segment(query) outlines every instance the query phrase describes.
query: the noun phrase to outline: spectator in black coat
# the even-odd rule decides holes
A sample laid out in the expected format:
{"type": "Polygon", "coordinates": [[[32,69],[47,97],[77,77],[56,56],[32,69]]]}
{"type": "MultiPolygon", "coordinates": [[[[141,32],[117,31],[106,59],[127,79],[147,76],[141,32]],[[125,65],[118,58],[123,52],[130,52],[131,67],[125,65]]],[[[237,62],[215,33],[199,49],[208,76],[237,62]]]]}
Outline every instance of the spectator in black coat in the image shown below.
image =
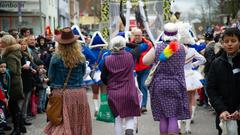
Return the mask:
{"type": "Polygon", "coordinates": [[[34,87],[33,82],[33,76],[36,71],[36,70],[32,68],[37,66],[33,63],[33,59],[31,54],[30,53],[28,49],[27,39],[25,38],[20,42],[21,46],[21,50],[22,56],[21,60],[22,68],[22,74],[21,74],[23,82],[23,90],[25,97],[24,99],[22,111],[24,122],[25,125],[30,125],[32,124],[26,121],[27,115],[28,114],[27,112],[29,105],[29,103],[33,88],[34,87]]]}
{"type": "Polygon", "coordinates": [[[31,35],[27,38],[28,44],[28,48],[30,49],[28,49],[31,54],[33,58],[33,62],[36,63],[41,63],[42,62],[40,58],[40,53],[38,49],[36,48],[36,44],[35,37],[32,35],[31,35]]]}
{"type": "Polygon", "coordinates": [[[45,68],[48,69],[49,65],[52,55],[52,53],[54,49],[54,42],[51,41],[46,39],[45,37],[41,36],[40,35],[37,39],[37,46],[39,47],[40,57],[40,58],[44,64],[45,68]]]}
{"type": "Polygon", "coordinates": [[[231,28],[226,30],[223,36],[223,43],[224,51],[221,56],[220,56],[213,61],[209,70],[207,84],[207,91],[209,95],[210,102],[217,114],[216,122],[217,126],[217,128],[219,131],[219,135],[220,135],[222,131],[221,130],[219,126],[220,121],[221,119],[226,121],[229,120],[238,120],[238,131],[240,134],[239,126],[240,128],[240,115],[239,111],[240,107],[240,55],[239,51],[240,45],[240,31],[235,28],[231,28]]]}

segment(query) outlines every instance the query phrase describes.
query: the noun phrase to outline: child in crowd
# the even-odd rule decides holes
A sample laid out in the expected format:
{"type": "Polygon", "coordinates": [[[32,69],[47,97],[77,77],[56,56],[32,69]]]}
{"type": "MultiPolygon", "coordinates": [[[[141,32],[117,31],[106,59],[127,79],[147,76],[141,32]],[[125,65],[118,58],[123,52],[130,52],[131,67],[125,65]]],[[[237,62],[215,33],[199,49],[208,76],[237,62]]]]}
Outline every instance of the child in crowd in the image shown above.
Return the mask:
{"type": "Polygon", "coordinates": [[[223,44],[224,52],[217,58],[213,61],[209,70],[208,78],[207,83],[207,90],[211,104],[215,110],[217,114],[216,121],[216,125],[220,135],[222,134],[222,130],[219,126],[220,120],[227,121],[233,120],[237,120],[238,126],[238,131],[240,134],[240,120],[239,122],[240,116],[240,82],[240,55],[239,51],[240,45],[240,31],[236,28],[229,28],[224,32],[223,37],[223,44]]]}
{"type": "Polygon", "coordinates": [[[4,134],[4,130],[11,130],[11,126],[10,128],[7,124],[6,118],[7,116],[8,99],[9,99],[8,93],[10,89],[10,75],[6,67],[7,66],[5,61],[4,60],[0,60],[0,134],[4,134]]]}
{"type": "Polygon", "coordinates": [[[46,74],[47,72],[44,67],[44,64],[43,63],[39,65],[38,68],[38,78],[37,76],[38,80],[38,92],[39,100],[38,109],[38,113],[41,113],[45,112],[46,95],[46,88],[47,90],[49,80],[46,74]]]}

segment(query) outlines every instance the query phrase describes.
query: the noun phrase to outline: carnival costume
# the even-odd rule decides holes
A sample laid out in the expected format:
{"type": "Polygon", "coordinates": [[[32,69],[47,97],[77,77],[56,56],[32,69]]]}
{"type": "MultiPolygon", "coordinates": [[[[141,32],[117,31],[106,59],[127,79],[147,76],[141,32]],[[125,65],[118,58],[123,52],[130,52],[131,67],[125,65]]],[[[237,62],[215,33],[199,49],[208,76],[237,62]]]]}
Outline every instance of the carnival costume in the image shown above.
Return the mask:
{"type": "Polygon", "coordinates": [[[86,72],[83,78],[84,78],[84,85],[88,85],[86,86],[93,84],[94,82],[92,78],[91,79],[90,74],[91,70],[90,65],[92,65],[96,62],[96,58],[95,56],[89,47],[86,45],[84,36],[83,35],[80,30],[80,29],[77,25],[73,25],[71,28],[74,34],[74,35],[78,35],[79,37],[78,41],[81,45],[82,49],[82,52],[86,58],[87,62],[86,63],[86,72]]]}
{"type": "Polygon", "coordinates": [[[98,31],[94,33],[91,41],[89,45],[89,47],[93,53],[96,59],[95,63],[94,64],[90,63],[91,68],[93,68],[91,69],[96,71],[94,71],[95,73],[92,77],[92,78],[96,85],[97,84],[102,84],[100,77],[100,76],[102,69],[104,61],[104,58],[108,55],[110,54],[110,50],[107,49],[108,44],[107,43],[104,39],[99,31],[98,31]]]}

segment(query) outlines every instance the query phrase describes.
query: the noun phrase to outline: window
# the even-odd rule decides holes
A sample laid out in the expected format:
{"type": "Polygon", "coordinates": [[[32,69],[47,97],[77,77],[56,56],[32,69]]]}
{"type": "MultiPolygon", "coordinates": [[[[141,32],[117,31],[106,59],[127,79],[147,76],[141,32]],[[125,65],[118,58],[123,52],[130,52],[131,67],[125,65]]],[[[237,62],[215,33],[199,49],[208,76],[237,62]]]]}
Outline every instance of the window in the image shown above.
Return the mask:
{"type": "Polygon", "coordinates": [[[51,17],[50,15],[49,18],[49,26],[51,26],[51,21],[52,23],[51,17]]]}

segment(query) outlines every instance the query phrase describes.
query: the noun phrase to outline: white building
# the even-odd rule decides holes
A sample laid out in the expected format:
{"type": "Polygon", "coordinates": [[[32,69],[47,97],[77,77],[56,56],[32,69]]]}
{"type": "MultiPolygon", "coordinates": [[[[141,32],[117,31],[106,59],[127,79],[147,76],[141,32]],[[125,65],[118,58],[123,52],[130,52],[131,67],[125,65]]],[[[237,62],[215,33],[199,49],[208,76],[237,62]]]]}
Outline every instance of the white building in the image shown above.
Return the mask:
{"type": "Polygon", "coordinates": [[[41,0],[41,8],[43,15],[44,13],[44,17],[42,23],[42,24],[44,27],[49,26],[50,26],[50,27],[52,31],[53,32],[56,27],[57,29],[58,23],[58,0],[50,0],[44,1],[46,0],[41,0]]]}
{"type": "Polygon", "coordinates": [[[80,16],[79,10],[80,12],[79,5],[79,0],[70,0],[70,11],[71,23],[74,24],[79,24],[80,16]]]}
{"type": "Polygon", "coordinates": [[[59,17],[58,19],[58,23],[60,27],[63,27],[70,26],[70,18],[71,20],[70,15],[70,0],[58,0],[58,8],[59,6],[58,11],[58,17],[59,17]]]}

